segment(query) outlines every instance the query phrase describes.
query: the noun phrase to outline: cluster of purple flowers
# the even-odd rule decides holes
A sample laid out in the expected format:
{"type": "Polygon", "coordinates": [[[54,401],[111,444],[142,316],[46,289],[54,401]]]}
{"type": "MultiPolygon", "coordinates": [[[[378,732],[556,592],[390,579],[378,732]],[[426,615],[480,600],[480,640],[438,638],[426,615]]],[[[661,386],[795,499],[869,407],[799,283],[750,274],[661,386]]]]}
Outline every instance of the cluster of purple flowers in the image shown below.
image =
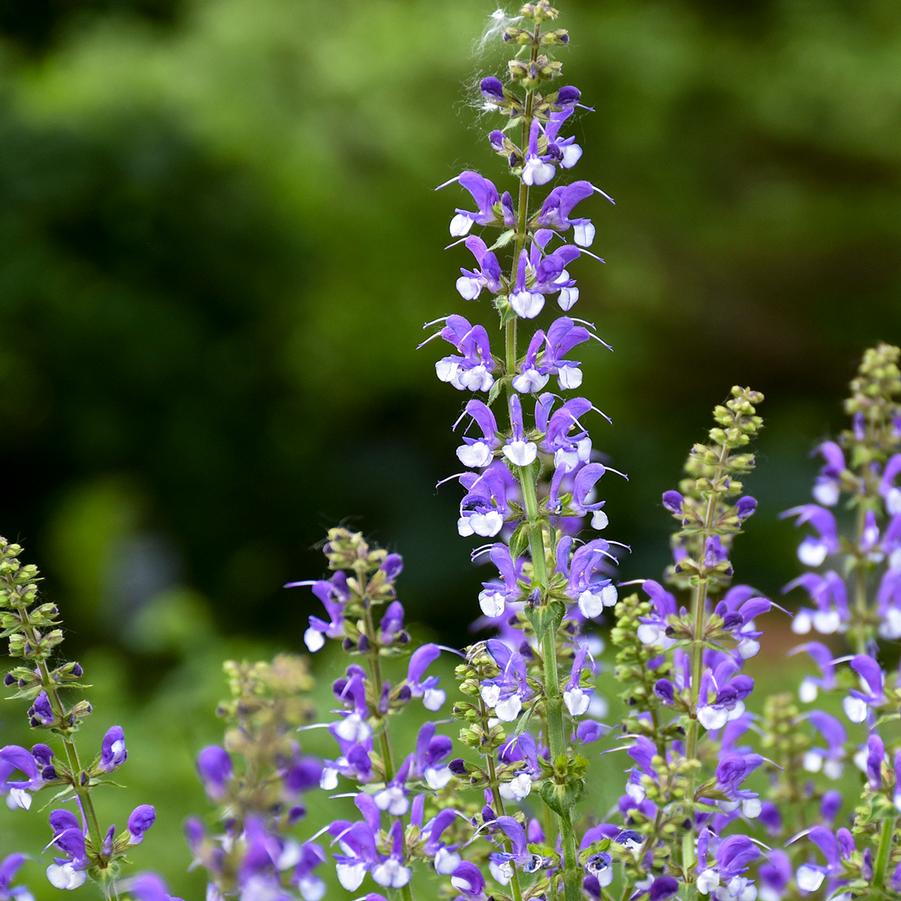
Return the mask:
{"type": "Polygon", "coordinates": [[[901,745],[892,726],[901,700],[898,670],[882,666],[885,644],[898,638],[899,598],[894,593],[901,574],[901,525],[895,480],[901,469],[901,350],[884,344],[866,351],[845,406],[852,424],[836,441],[824,441],[817,450],[824,462],[812,490],[815,502],[785,512],[808,530],[798,549],[798,558],[809,570],[786,586],[787,593],[802,588],[813,603],[796,614],[792,627],[797,634],[819,633],[825,639],[808,641],[794,649],[816,665],[816,673],[802,678],[797,702],[780,701],[782,724],[802,736],[789,746],[770,729],[770,745],[779,751],[780,789],[790,781],[803,787],[798,791],[781,791],[770,820],[771,836],[784,842],[779,854],[783,864],[775,898],[791,897],[791,891],[818,892],[833,898],[896,897],[901,893],[901,854],[897,842],[901,817],[901,745]],[[845,800],[839,790],[847,764],[861,773],[861,795],[851,815],[840,816],[845,800]],[[845,645],[837,653],[834,636],[841,636],[845,645]]]}
{"type": "MultiPolygon", "coordinates": [[[[429,671],[445,648],[426,643],[409,655],[409,636],[405,628],[405,610],[397,597],[396,582],[404,567],[401,556],[369,545],[361,534],[337,528],[330,530],[324,549],[333,576],[318,581],[289,583],[287,587],[309,587],[323,605],[327,619],[312,615],[304,639],[309,650],[318,651],[329,638],[340,642],[344,651],[355,659],[331,686],[338,712],[334,722],[308,725],[305,729],[326,728],[335,742],[334,757],[323,761],[317,781],[322,790],[352,796],[358,819],[337,819],[321,831],[327,836],[338,882],[346,891],[357,892],[368,877],[380,891],[396,891],[409,899],[413,860],[420,852],[433,857],[442,850],[441,835],[448,823],[435,830],[433,820],[425,821],[427,798],[444,789],[453,777],[448,766],[452,743],[429,722],[420,729],[414,752],[399,760],[391,741],[391,719],[415,702],[432,712],[440,710],[446,699],[438,677],[429,671]],[[405,677],[393,685],[383,668],[387,660],[408,655],[405,677]]],[[[306,846],[318,861],[325,860],[325,851],[311,841],[306,846]]],[[[317,893],[301,894],[308,901],[316,901],[317,893]]]]}
{"type": "Polygon", "coordinates": [[[619,605],[613,639],[618,649],[616,675],[630,709],[624,728],[629,740],[614,750],[625,750],[633,762],[618,807],[623,826],[635,832],[637,847],[635,854],[622,855],[622,882],[636,892],[652,890],[655,879],[668,878],[672,896],[684,885],[691,896],[706,895],[731,901],[753,901],[759,889],[749,870],[762,854],[753,829],[763,810],[763,800],[747,782],[766,760],[748,739],[754,720],[747,708],[755,681],[742,671],[745,661],[757,655],[761,634],[754,621],[771,610],[773,604],[746,585],[731,586],[733,571],[730,556],[734,539],[757,507],[754,499],[744,493],[740,479],[754,467],[754,457],[746,448],[763,424],[755,411],[763,396],[747,389],[733,388],[730,399],[714,410],[715,427],[708,432],[708,442],[693,446],[680,487],[663,493],[662,504],[680,524],[672,543],[673,563],[666,575],[675,592],[652,580],[642,582],[643,598],[633,594],[619,605]],[[686,592],[691,606],[680,606],[677,595],[686,592]]]}
{"type": "Polygon", "coordinates": [[[577,394],[584,378],[575,351],[592,343],[609,348],[590,322],[570,315],[581,295],[573,270],[583,256],[603,263],[591,250],[596,230],[584,207],[592,197],[613,198],[587,180],[551,184],[578,164],[583,151],[568,130],[582,105],[578,88],[552,86],[562,69],[548,51],[569,41],[565,30],[547,28],[558,12],[545,1],[525,5],[503,34],[518,49],[504,80],[490,75],[479,84],[485,109],[507,120],[504,128],[489,133],[489,144],[504,160],[516,187],[511,194],[478,172],[464,171],[439,187],[457,185],[471,196],[472,206],[455,209],[449,232],[472,256],[475,264],[463,268],[455,286],[463,300],[473,302],[487,294],[502,326],[503,347],[493,351],[486,326],[456,313],[430,324],[453,351],[435,364],[439,380],[478,396],[466,402],[454,428],[462,434],[456,457],[467,470],[454,476],[463,490],[457,525],[459,535],[489,540],[473,552],[473,560],[490,562],[498,574],[482,583],[479,627],[494,630],[497,636],[470,648],[457,676],[469,701],[454,708],[466,725],[461,737],[482,759],[457,764],[470,783],[484,790],[487,808],[471,820],[488,843],[504,832],[502,846],[490,854],[487,877],[519,897],[563,894],[568,901],[581,897],[583,880],[594,877],[581,852],[571,811],[584,789],[584,761],[577,748],[599,737],[606,704],[593,690],[601,642],[595,632],[599,619],[619,598],[612,571],[620,543],[600,537],[579,537],[586,522],[598,533],[609,525],[604,501],[597,496],[603,477],[612,472],[594,447],[589,428],[593,416],[609,419],[591,400],[577,394]],[[539,798],[549,817],[544,829],[532,826],[532,850],[497,823],[511,822],[526,836],[529,819],[518,807],[527,798],[539,798]],[[547,325],[522,333],[554,301],[561,311],[547,325]]]}
{"type": "Polygon", "coordinates": [[[205,869],[208,880],[207,901],[236,897],[251,901],[302,897],[303,901],[320,901],[327,888],[315,871],[325,858],[322,848],[313,842],[301,842],[294,836],[306,813],[302,795],[320,785],[322,762],[302,751],[296,733],[313,713],[305,697],[312,685],[304,659],[282,654],[269,663],[225,663],[232,697],[219,705],[218,713],[227,721],[223,745],[206,746],[197,756],[197,768],[209,798],[218,805],[219,814],[213,834],[198,817],[189,820],[185,830],[195,865],[205,869]]]}
{"type": "MultiPolygon", "coordinates": [[[[480,80],[483,108],[507,121],[487,137],[514,181],[509,192],[476,171],[464,171],[440,187],[461,187],[472,199],[451,216],[450,234],[470,255],[455,285],[468,304],[487,297],[499,320],[502,348],[486,325],[455,313],[427,325],[452,351],[435,363],[438,379],[467,394],[456,422],[459,488],[458,535],[485,540],[470,552],[473,562],[490,568],[471,607],[480,638],[463,650],[412,642],[397,588],[404,560],[345,528],[330,529],[324,547],[329,577],[286,585],[309,589],[319,604],[302,637],[313,656],[332,642],[348,660],[331,686],[332,710],[317,716],[306,698],[313,684],[303,658],[283,654],[270,662],[225,664],[231,697],[220,705],[225,737],[197,756],[197,769],[216,815],[185,826],[193,864],[207,875],[207,901],[322,901],[336,884],[358,901],[444,897],[458,901],[660,901],[708,897],[720,901],[901,899],[901,673],[883,666],[888,642],[901,638],[901,350],[884,344],[867,351],[846,405],[852,427],[817,449],[823,461],[810,502],[785,512],[806,530],[797,552],[806,572],[785,586],[810,598],[791,620],[795,634],[819,633],[794,651],[813,664],[796,693],[773,693],[758,705],[747,664],[762,650],[761,618],[788,612],[750,585],[734,583],[733,546],[758,504],[742,484],[757,462],[750,446],[762,427],[759,392],[737,386],[713,412],[714,427],[690,451],[679,486],[663,493],[662,506],[677,522],[664,578],[617,582],[614,570],[626,545],[602,536],[610,522],[600,490],[612,468],[596,448],[588,425],[603,412],[579,391],[584,378],[578,348],[608,347],[590,322],[570,315],[581,296],[573,271],[596,237],[587,202],[610,196],[585,179],[554,185],[583,158],[570,128],[583,106],[578,88],[553,86],[563,69],[552,53],[569,40],[548,0],[535,0],[512,19],[497,16],[505,41],[516,48],[505,75],[480,80]],[[610,811],[585,810],[590,756],[624,761],[625,773],[610,811]],[[609,617],[624,714],[614,727],[597,686],[604,644],[598,631],[609,617]],[[318,831],[307,824],[305,797],[313,791],[344,802],[318,831]],[[322,760],[305,752],[300,739],[317,728],[327,734],[331,749],[322,760]],[[412,747],[399,747],[398,716],[414,721],[412,747]],[[851,799],[838,789],[858,772],[851,799]]],[[[155,873],[122,878],[127,856],[155,823],[155,808],[140,804],[121,831],[101,828],[91,794],[128,760],[124,731],[113,725],[87,765],[74,737],[91,704],[64,704],[64,693],[82,688],[80,664],[58,661],[62,634],[57,608],[37,597],[37,568],[19,563],[20,548],[0,538],[0,627],[17,659],[4,684],[27,703],[30,726],[52,733],[51,743],[0,747],[0,791],[11,808],[30,808],[33,794],[50,787],[61,806],[51,811],[49,883],[72,890],[93,879],[105,897],[177,901],[155,873]]],[[[0,899],[32,900],[27,889],[12,885],[25,858],[15,853],[0,863],[0,899]]]]}

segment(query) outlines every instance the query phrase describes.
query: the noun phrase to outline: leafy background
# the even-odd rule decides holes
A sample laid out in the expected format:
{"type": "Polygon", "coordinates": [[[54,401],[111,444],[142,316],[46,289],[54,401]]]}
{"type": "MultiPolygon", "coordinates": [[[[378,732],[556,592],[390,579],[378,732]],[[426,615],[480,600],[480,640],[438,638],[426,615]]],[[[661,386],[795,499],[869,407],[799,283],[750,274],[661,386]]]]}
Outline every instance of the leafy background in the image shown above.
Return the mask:
{"type": "MultiPolygon", "coordinates": [[[[137,865],[158,867],[189,901],[202,895],[179,838],[182,817],[205,806],[191,769],[193,752],[216,735],[221,657],[296,649],[312,600],[279,585],[322,570],[314,545],[326,526],[343,517],[405,553],[404,599],[422,631],[462,644],[479,577],[454,531],[455,491],[432,489],[455,465],[450,425],[461,398],[433,380],[434,347],[415,353],[422,323],[461,308],[452,286],[459,253],[444,253],[452,193],[430,190],[466,165],[493,170],[471,91],[479,75],[500,70],[503,57],[476,40],[493,7],[482,0],[81,0],[0,1],[0,465],[4,474],[0,531],[27,544],[67,616],[70,649],[83,657],[95,685],[96,730],[121,721],[130,736],[129,791],[100,802],[110,820],[132,801],[155,800],[165,825],[134,855],[137,865]]],[[[632,479],[610,487],[611,532],[634,547],[623,576],[655,575],[665,563],[668,519],[658,504],[715,403],[737,381],[765,391],[768,426],[753,487],[763,505],[736,559],[744,579],[773,594],[795,573],[791,528],[776,513],[807,496],[814,441],[841,426],[840,398],[862,348],[878,339],[901,339],[901,80],[901,13],[895,0],[717,0],[570,0],[562,9],[574,39],[564,58],[568,76],[598,110],[576,126],[587,151],[580,172],[617,196],[618,207],[594,209],[605,267],[582,264],[583,307],[617,351],[589,355],[585,389],[616,421],[596,441],[632,479]]],[[[40,847],[47,838],[42,814],[0,816],[0,850],[40,847]]],[[[18,705],[0,706],[0,743],[25,740],[18,705]]]]}

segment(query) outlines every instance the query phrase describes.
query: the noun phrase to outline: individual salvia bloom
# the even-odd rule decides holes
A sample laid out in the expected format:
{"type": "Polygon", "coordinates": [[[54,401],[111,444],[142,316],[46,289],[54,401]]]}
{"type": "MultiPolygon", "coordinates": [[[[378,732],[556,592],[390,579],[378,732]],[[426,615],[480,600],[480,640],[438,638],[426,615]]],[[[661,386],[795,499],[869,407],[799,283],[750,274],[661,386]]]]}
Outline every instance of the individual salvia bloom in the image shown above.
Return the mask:
{"type": "Polygon", "coordinates": [[[901,635],[901,418],[901,374],[899,368],[900,349],[882,343],[866,352],[844,407],[851,418],[851,426],[835,440],[826,440],[816,449],[823,462],[813,489],[814,502],[797,506],[784,513],[806,532],[798,547],[798,559],[809,570],[786,586],[786,591],[802,589],[812,604],[801,608],[793,623],[796,632],[845,633],[855,650],[862,653],[873,638],[898,639],[901,635]]]}
{"type": "Polygon", "coordinates": [[[30,748],[13,745],[0,748],[0,790],[10,808],[30,809],[33,795],[46,788],[55,792],[53,802],[72,803],[75,810],[56,808],[50,816],[52,836],[47,846],[54,860],[47,868],[47,878],[56,888],[75,889],[90,879],[98,883],[106,893],[132,847],[141,843],[157,817],[153,806],[144,803],[130,813],[126,828],[118,833],[113,824],[103,830],[94,807],[93,790],[101,784],[113,784],[110,775],[125,763],[128,755],[124,729],[116,724],[108,729],[92,758],[82,758],[86,746],[77,744],[76,735],[83,720],[93,711],[89,702],[83,699],[69,705],[63,698],[68,692],[84,690],[82,665],[61,659],[62,625],[56,605],[42,600],[38,590],[40,576],[36,566],[20,562],[22,548],[0,537],[0,626],[8,639],[10,657],[22,660],[4,677],[4,685],[12,691],[11,698],[29,702],[27,716],[30,727],[50,733],[49,741],[36,743],[30,748]]]}
{"type": "MultiPolygon", "coordinates": [[[[196,864],[206,869],[210,897],[273,898],[301,897],[306,901],[317,901],[325,895],[325,884],[315,870],[326,857],[320,845],[298,839],[298,826],[305,816],[304,793],[319,787],[323,765],[319,760],[304,753],[297,739],[297,729],[311,721],[312,709],[305,697],[313,685],[304,658],[281,654],[269,662],[243,663],[227,662],[224,667],[229,687],[229,698],[219,704],[217,713],[226,721],[223,744],[205,747],[197,757],[197,770],[211,800],[218,805],[217,825],[212,833],[196,818],[187,823],[186,833],[196,864]]],[[[128,890],[140,901],[141,897],[132,886],[128,890]]]]}
{"type": "MultiPolygon", "coordinates": [[[[594,240],[596,227],[587,216],[590,197],[611,198],[587,179],[554,185],[554,180],[580,164],[583,154],[570,129],[583,104],[577,87],[554,84],[563,70],[553,51],[568,42],[568,33],[552,24],[559,14],[546,0],[522,6],[519,17],[504,25],[503,36],[516,50],[503,78],[488,75],[479,85],[484,108],[507,120],[502,129],[491,130],[489,141],[516,182],[512,192],[480,173],[467,170],[440,186],[462,188],[473,202],[454,211],[449,233],[469,254],[455,287],[468,303],[488,296],[504,331],[503,346],[492,347],[487,328],[455,314],[427,325],[454,350],[436,364],[437,377],[458,389],[486,395],[467,402],[455,428],[461,438],[456,457],[468,471],[453,476],[463,489],[457,525],[460,536],[489,539],[472,557],[493,564],[498,577],[485,579],[479,596],[480,626],[491,626],[498,636],[473,647],[457,674],[467,701],[455,707],[465,742],[479,757],[462,765],[472,787],[488,793],[492,815],[504,822],[505,807],[537,794],[558,819],[559,843],[534,854],[551,862],[527,873],[510,834],[486,875],[519,897],[527,874],[532,895],[556,894],[561,881],[567,901],[579,898],[583,879],[597,879],[580,860],[572,813],[582,789],[584,766],[575,746],[598,737],[604,704],[594,691],[595,655],[602,645],[591,629],[619,597],[612,573],[621,545],[608,539],[577,540],[584,523],[601,532],[609,523],[604,501],[598,497],[605,475],[617,473],[598,458],[588,429],[594,416],[606,417],[588,398],[560,396],[582,386],[580,347],[604,344],[593,324],[570,314],[581,295],[576,275],[594,240]],[[564,312],[545,326],[536,320],[554,305],[564,312]]],[[[468,898],[492,893],[480,879],[459,874],[453,888],[468,898]]],[[[497,837],[484,816],[474,824],[486,843],[497,837]]]]}
{"type": "Polygon", "coordinates": [[[6,856],[0,863],[0,901],[33,901],[33,897],[26,887],[13,885],[17,873],[27,858],[24,854],[17,853],[6,856]]]}
{"type": "Polygon", "coordinates": [[[676,594],[651,579],[641,582],[644,596],[632,595],[620,603],[612,639],[617,648],[616,675],[630,710],[624,725],[629,739],[611,750],[626,751],[634,763],[618,806],[626,827],[636,829],[643,842],[634,861],[624,861],[624,889],[637,893],[650,873],[661,872],[705,896],[743,900],[755,898],[759,887],[750,867],[761,854],[754,840],[734,829],[765,814],[765,800],[747,785],[754,771],[772,764],[747,742],[752,720],[745,707],[755,682],[741,670],[746,660],[758,653],[761,634],[755,623],[774,606],[748,586],[730,584],[733,576],[730,554],[735,539],[757,505],[744,491],[741,479],[754,468],[754,455],[747,449],[763,424],[755,409],[763,396],[749,389],[733,388],[729,399],[714,410],[715,426],[708,433],[708,442],[694,445],[678,488],[663,493],[663,506],[680,524],[673,542],[674,562],[666,574],[676,594]],[[680,606],[678,592],[688,593],[691,606],[680,606]]]}

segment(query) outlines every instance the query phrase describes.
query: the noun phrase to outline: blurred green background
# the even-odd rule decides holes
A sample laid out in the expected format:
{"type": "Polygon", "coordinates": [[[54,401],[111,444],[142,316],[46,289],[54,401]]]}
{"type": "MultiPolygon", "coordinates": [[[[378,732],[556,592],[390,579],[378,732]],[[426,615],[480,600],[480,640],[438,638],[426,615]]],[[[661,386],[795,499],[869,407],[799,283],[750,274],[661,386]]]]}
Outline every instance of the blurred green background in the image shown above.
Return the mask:
{"type": "MultiPolygon", "coordinates": [[[[128,801],[153,799],[166,811],[165,828],[134,855],[138,864],[159,867],[190,900],[201,896],[196,882],[184,883],[180,820],[205,805],[192,776],[192,752],[216,735],[221,657],[296,648],[313,600],[279,585],[322,572],[315,544],[327,525],[341,518],[404,552],[408,567],[402,585],[411,617],[447,641],[462,643],[480,577],[454,530],[456,491],[432,486],[456,468],[450,429],[462,398],[433,378],[434,345],[416,353],[422,323],[455,310],[490,318],[486,306],[464,308],[452,287],[463,253],[442,251],[456,194],[431,189],[466,166],[497,174],[471,90],[480,75],[500,71],[503,49],[477,43],[494,4],[473,0],[0,0],[0,463],[4,475],[0,532],[25,542],[68,618],[70,648],[83,656],[95,688],[96,730],[120,720],[132,738],[128,801]]],[[[581,263],[582,315],[593,320],[617,352],[588,351],[585,390],[616,422],[595,438],[632,481],[610,485],[611,536],[633,545],[623,576],[656,575],[664,565],[669,520],[658,504],[715,404],[735,381],[764,390],[768,425],[753,486],[763,505],[736,557],[740,575],[772,593],[795,573],[791,526],[777,521],[777,511],[808,496],[814,441],[842,425],[840,398],[861,351],[874,340],[901,340],[901,11],[896,0],[644,0],[570,0],[560,5],[574,39],[563,55],[567,76],[597,110],[576,123],[586,153],[578,171],[616,196],[617,208],[593,207],[605,267],[581,263]]],[[[0,850],[42,844],[43,816],[0,816],[0,850]]],[[[18,706],[0,706],[0,743],[24,739],[18,706]]]]}

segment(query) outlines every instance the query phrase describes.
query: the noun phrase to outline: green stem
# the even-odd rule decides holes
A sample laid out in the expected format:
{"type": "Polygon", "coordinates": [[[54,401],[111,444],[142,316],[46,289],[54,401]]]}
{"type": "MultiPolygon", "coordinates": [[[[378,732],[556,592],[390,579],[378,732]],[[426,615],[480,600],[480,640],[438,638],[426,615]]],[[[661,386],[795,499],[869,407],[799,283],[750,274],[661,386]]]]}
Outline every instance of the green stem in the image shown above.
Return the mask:
{"type": "MultiPolygon", "coordinates": [[[[357,578],[365,614],[366,636],[369,642],[368,660],[375,704],[381,698],[384,683],[380,660],[380,646],[377,640],[369,599],[366,592],[367,584],[365,577],[365,569],[357,569],[357,578]]],[[[374,707],[371,712],[376,719],[383,720],[380,724],[379,739],[386,785],[395,777],[394,762],[387,721],[383,719],[378,709],[374,707]]],[[[398,890],[403,901],[413,901],[412,891],[409,883],[398,890]]]]}
{"type": "MultiPolygon", "coordinates": [[[[91,843],[97,857],[97,864],[102,867],[105,863],[102,853],[103,836],[89,787],[81,784],[82,766],[76,744],[69,734],[59,731],[72,781],[72,786],[78,798],[85,817],[91,843]]],[[[36,664],[41,680],[42,687],[46,693],[52,709],[61,729],[64,728],[67,712],[45,660],[38,660],[36,664]]],[[[28,620],[28,612],[23,610],[23,632],[34,647],[39,647],[40,637],[36,629],[28,620]]]]}
{"type": "MultiPolygon", "coordinates": [[[[506,816],[505,805],[500,792],[494,753],[490,752],[485,755],[489,778],[489,785],[492,795],[494,805],[498,816],[506,816]]],[[[523,897],[518,872],[514,863],[511,885],[514,901],[522,901],[523,897]]],[[[489,715],[488,711],[480,697],[479,705],[482,721],[482,725],[486,732],[489,715]]],[[[512,853],[512,842],[507,838],[504,843],[507,853],[512,853]]]]}
{"type": "MultiPolygon", "coordinates": [[[[857,555],[854,585],[854,610],[856,622],[853,630],[856,654],[866,654],[869,635],[869,614],[867,600],[867,581],[866,556],[859,551],[866,524],[866,509],[861,496],[859,503],[856,525],[856,538],[855,547],[857,555]]],[[[866,475],[862,474],[861,478],[865,479],[866,475]]]]}
{"type": "Polygon", "coordinates": [[[883,821],[878,848],[873,871],[873,884],[877,890],[884,890],[887,870],[892,848],[896,822],[896,818],[890,817],[883,821]]]}
{"type": "MultiPolygon", "coordinates": [[[[547,738],[552,761],[566,752],[563,708],[557,661],[556,635],[549,631],[542,638],[542,661],[546,702],[547,738]]],[[[544,597],[547,587],[546,550],[540,520],[534,477],[529,469],[517,469],[516,475],[521,488],[527,519],[530,525],[529,542],[534,580],[544,597]]],[[[566,901],[578,901],[581,897],[581,873],[579,869],[576,842],[570,814],[567,812],[555,815],[563,847],[563,873],[566,901]]],[[[519,258],[526,242],[529,217],[529,186],[520,178],[518,194],[517,220],[510,279],[511,287],[514,282],[519,258]]],[[[517,322],[515,317],[505,323],[505,374],[510,380],[517,369],[517,322]]],[[[534,108],[534,91],[527,88],[522,125],[521,149],[526,150],[534,108]]],[[[538,58],[540,27],[536,27],[531,54],[532,64],[538,58]]],[[[508,383],[508,394],[513,395],[512,384],[508,383]]]]}
{"type": "MultiPolygon", "coordinates": [[[[541,652],[544,682],[548,747],[552,763],[560,756],[565,756],[567,750],[564,727],[564,709],[561,695],[557,653],[557,637],[554,631],[548,630],[543,634],[541,652]]],[[[517,476],[521,487],[526,516],[529,526],[529,541],[533,578],[543,597],[546,593],[548,580],[544,536],[540,521],[535,482],[529,468],[519,468],[517,476]]],[[[563,874],[566,901],[577,901],[581,896],[581,875],[578,865],[577,847],[570,812],[557,813],[557,821],[563,848],[564,870],[563,874]]]]}
{"type": "MultiPolygon", "coordinates": [[[[707,538],[712,535],[717,505],[718,492],[712,489],[708,496],[698,554],[700,573],[692,593],[691,685],[690,692],[689,722],[686,737],[685,756],[688,761],[698,760],[699,724],[697,714],[700,695],[700,685],[703,674],[703,657],[708,587],[708,579],[704,559],[707,538]]],[[[687,802],[690,806],[691,825],[683,840],[682,846],[683,868],[686,881],[692,880],[692,872],[695,862],[694,815],[695,770],[691,769],[688,776],[687,802]]],[[[728,447],[722,446],[711,481],[712,486],[717,484],[723,472],[728,455],[728,447]]],[[[690,887],[687,891],[690,898],[690,887]]]]}

